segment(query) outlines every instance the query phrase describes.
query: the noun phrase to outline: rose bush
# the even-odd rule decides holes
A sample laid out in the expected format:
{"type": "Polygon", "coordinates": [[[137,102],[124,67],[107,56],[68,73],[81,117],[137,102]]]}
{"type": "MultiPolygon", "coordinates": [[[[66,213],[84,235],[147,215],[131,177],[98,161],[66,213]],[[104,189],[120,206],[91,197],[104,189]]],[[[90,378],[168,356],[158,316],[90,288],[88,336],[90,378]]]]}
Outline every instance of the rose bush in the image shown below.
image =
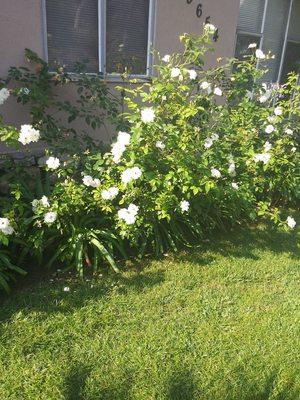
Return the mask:
{"type": "MultiPolygon", "coordinates": [[[[75,267],[82,275],[85,266],[96,271],[105,259],[116,271],[116,260],[129,254],[141,256],[147,251],[159,255],[184,245],[192,245],[210,231],[265,218],[286,229],[293,229],[297,223],[288,210],[297,208],[299,200],[299,156],[298,145],[300,105],[300,91],[297,76],[290,74],[286,85],[270,87],[262,83],[264,72],[271,55],[265,54],[253,45],[249,45],[249,55],[242,59],[218,60],[217,66],[210,69],[203,69],[205,53],[209,50],[214,28],[205,26],[202,37],[193,37],[185,34],[180,38],[185,48],[181,54],[165,55],[162,59],[156,54],[157,63],[152,81],[125,87],[125,93],[128,112],[122,115],[128,130],[119,132],[109,151],[103,154],[96,148],[61,159],[53,145],[47,152],[39,176],[40,198],[29,197],[24,180],[12,186],[12,197],[4,208],[3,217],[9,216],[14,231],[11,236],[21,240],[30,256],[48,264],[61,261],[65,267],[75,267]]],[[[33,127],[24,126],[19,130],[2,126],[2,138],[25,144],[38,138],[38,124],[33,127]]]]}

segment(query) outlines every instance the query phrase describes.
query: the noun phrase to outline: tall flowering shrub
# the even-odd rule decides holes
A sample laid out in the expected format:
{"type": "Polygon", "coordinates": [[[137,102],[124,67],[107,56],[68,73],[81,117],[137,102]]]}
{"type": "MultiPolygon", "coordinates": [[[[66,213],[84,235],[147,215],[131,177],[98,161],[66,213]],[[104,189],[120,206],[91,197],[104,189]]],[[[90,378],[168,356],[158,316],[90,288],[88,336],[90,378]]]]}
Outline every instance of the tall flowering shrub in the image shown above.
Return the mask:
{"type": "MultiPolygon", "coordinates": [[[[299,153],[298,149],[300,104],[300,88],[296,76],[291,74],[285,86],[270,87],[262,83],[265,68],[271,55],[265,54],[253,44],[249,46],[250,55],[243,60],[218,60],[218,66],[207,70],[203,69],[205,54],[210,47],[211,38],[215,28],[209,24],[201,37],[181,36],[184,50],[181,54],[165,55],[162,59],[158,54],[154,77],[151,81],[126,87],[127,112],[124,116],[128,129],[119,132],[107,153],[103,154],[96,150],[71,155],[63,160],[49,150],[41,167],[50,179],[50,184],[39,196],[28,201],[23,188],[14,188],[10,208],[3,217],[11,216],[12,235],[21,236],[31,253],[46,257],[49,263],[61,260],[66,267],[75,266],[82,275],[84,267],[97,269],[104,259],[117,271],[115,259],[131,253],[141,256],[145,251],[161,254],[170,249],[175,250],[182,245],[190,245],[213,229],[223,229],[227,226],[267,218],[288,229],[293,229],[297,223],[288,210],[297,207],[299,200],[299,153]]],[[[20,131],[12,128],[10,136],[24,145],[40,138],[36,127],[23,126],[20,131]]]]}

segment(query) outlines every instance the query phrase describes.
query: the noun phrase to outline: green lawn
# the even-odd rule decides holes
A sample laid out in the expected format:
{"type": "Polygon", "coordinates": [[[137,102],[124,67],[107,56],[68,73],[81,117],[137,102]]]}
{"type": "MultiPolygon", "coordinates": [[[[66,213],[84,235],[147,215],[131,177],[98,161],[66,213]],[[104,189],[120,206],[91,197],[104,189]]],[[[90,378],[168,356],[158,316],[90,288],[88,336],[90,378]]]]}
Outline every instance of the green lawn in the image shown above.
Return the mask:
{"type": "Polygon", "coordinates": [[[73,400],[123,399],[146,400],[175,399],[228,400],[300,399],[300,258],[296,232],[289,234],[256,229],[243,231],[226,236],[226,240],[214,239],[203,243],[200,249],[167,257],[161,261],[149,261],[139,273],[133,267],[121,276],[105,276],[92,282],[79,283],[72,278],[68,281],[60,279],[50,285],[49,280],[19,291],[8,299],[1,308],[0,369],[0,399],[33,400],[73,400]],[[70,292],[62,291],[65,286],[70,286],[70,292]]]}

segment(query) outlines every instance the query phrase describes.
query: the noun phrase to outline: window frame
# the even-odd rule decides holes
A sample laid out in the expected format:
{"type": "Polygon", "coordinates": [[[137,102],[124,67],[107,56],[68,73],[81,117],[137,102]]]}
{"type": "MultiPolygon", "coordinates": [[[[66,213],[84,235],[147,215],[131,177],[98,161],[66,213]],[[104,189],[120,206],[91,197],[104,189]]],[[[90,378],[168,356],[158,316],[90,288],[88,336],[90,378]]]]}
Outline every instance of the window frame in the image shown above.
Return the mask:
{"type": "MultiPolygon", "coordinates": [[[[287,20],[284,37],[284,41],[280,55],[280,61],[279,68],[276,80],[277,81],[273,82],[278,84],[281,81],[286,51],[287,43],[289,41],[288,36],[289,29],[294,0],[289,0],[289,7],[287,20]]],[[[238,29],[236,31],[235,50],[236,47],[238,35],[246,35],[260,37],[260,41],[259,48],[263,48],[264,39],[265,23],[266,19],[269,0],[265,0],[262,21],[261,26],[260,33],[255,33],[238,29]]],[[[258,60],[257,67],[258,67],[259,62],[258,60]]]]}
{"type": "MultiPolygon", "coordinates": [[[[98,0],[98,73],[90,73],[88,74],[95,75],[99,74],[107,78],[111,81],[122,82],[121,74],[115,73],[107,73],[106,70],[106,4],[107,0],[98,0]]],[[[149,79],[153,74],[153,56],[152,51],[155,35],[156,13],[156,0],[149,0],[148,34],[147,45],[147,51],[146,58],[147,56],[146,73],[144,74],[133,74],[129,75],[131,79],[142,79],[140,80],[149,79]]],[[[41,0],[41,10],[43,33],[44,58],[47,62],[49,61],[48,52],[47,29],[46,0],[41,0]]],[[[69,73],[76,75],[73,71],[69,73]]]]}

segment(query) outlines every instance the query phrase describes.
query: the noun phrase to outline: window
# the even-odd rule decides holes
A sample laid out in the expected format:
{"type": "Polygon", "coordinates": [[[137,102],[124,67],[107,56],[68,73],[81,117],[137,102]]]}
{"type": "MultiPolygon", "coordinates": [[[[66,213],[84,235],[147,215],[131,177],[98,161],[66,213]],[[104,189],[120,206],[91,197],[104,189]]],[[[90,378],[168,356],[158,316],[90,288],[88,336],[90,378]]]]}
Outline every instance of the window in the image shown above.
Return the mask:
{"type": "Polygon", "coordinates": [[[45,17],[47,28],[47,47],[48,61],[52,66],[56,61],[64,65],[67,71],[74,71],[75,63],[88,60],[87,72],[96,73],[120,74],[126,71],[133,75],[145,76],[150,74],[152,61],[151,52],[154,24],[154,6],[155,0],[45,0],[45,17]]]}
{"type": "Polygon", "coordinates": [[[248,45],[254,42],[265,51],[270,51],[275,55],[275,59],[269,61],[268,66],[268,71],[264,78],[267,82],[284,82],[289,72],[294,71],[299,71],[300,55],[300,26],[299,22],[300,16],[300,0],[240,0],[240,13],[237,31],[236,50],[236,57],[240,58],[248,53],[248,45]]]}

